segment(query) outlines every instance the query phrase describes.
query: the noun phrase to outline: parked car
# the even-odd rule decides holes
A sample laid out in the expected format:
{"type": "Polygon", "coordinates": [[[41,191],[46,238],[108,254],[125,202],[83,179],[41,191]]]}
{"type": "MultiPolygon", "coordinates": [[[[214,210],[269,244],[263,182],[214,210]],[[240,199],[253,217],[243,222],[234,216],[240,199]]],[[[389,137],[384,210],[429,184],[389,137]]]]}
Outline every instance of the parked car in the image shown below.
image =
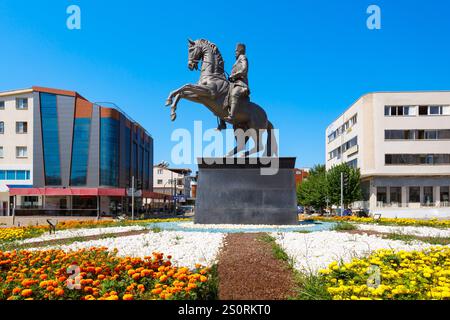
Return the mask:
{"type": "Polygon", "coordinates": [[[343,216],[351,216],[352,214],[352,210],[348,208],[349,209],[345,209],[343,213],[343,216]]]}

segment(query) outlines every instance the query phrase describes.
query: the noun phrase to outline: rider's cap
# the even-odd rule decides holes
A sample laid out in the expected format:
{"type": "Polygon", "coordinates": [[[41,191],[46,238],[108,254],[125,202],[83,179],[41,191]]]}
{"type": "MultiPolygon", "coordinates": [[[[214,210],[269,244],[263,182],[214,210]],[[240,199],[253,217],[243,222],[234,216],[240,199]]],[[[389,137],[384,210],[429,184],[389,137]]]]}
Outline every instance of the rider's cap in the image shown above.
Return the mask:
{"type": "Polygon", "coordinates": [[[246,48],[245,44],[239,43],[238,43],[236,47],[237,50],[242,51],[245,55],[246,49],[246,48]]]}

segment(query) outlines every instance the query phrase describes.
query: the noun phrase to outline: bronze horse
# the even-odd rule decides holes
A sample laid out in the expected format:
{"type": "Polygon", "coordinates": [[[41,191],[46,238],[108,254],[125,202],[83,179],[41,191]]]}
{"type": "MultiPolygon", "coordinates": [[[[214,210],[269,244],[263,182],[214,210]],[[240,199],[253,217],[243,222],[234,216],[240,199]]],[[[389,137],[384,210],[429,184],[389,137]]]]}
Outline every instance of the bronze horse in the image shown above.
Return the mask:
{"type": "MultiPolygon", "coordinates": [[[[190,71],[197,70],[201,61],[201,72],[198,84],[187,84],[178,89],[171,92],[166,102],[166,106],[171,106],[171,120],[175,121],[177,105],[181,98],[205,105],[217,118],[224,120],[228,115],[228,110],[223,107],[229,88],[230,84],[225,75],[224,65],[224,61],[218,47],[214,44],[204,39],[200,39],[195,41],[189,40],[188,57],[188,67],[190,71]]],[[[274,156],[278,153],[273,124],[269,121],[266,112],[259,105],[250,101],[248,97],[241,100],[234,119],[233,127],[237,143],[236,147],[227,154],[227,156],[233,156],[245,149],[245,146],[251,137],[254,141],[254,147],[243,154],[246,156],[262,151],[264,147],[262,144],[262,134],[267,130],[267,140],[264,153],[265,156],[274,156]],[[240,139],[241,136],[246,139],[240,139]]]]}

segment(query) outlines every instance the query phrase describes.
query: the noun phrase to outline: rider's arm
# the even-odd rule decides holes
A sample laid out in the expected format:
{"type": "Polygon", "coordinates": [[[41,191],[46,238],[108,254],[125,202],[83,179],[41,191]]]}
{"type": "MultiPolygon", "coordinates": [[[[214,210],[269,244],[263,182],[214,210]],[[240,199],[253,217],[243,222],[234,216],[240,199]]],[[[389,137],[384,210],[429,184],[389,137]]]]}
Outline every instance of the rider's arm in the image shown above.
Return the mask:
{"type": "Polygon", "coordinates": [[[246,57],[242,56],[239,59],[240,66],[236,72],[231,75],[234,78],[239,78],[246,75],[248,70],[248,62],[246,57]]]}

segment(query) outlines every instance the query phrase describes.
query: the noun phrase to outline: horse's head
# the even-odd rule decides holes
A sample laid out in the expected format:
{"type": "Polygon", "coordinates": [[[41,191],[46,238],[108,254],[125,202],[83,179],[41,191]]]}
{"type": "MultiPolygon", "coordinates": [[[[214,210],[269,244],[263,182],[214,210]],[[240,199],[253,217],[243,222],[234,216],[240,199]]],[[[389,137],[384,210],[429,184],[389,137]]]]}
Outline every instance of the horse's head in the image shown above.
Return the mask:
{"type": "Polygon", "coordinates": [[[198,70],[198,64],[202,57],[202,48],[197,43],[197,41],[194,41],[190,39],[188,41],[188,67],[190,71],[197,70],[198,70]]]}

